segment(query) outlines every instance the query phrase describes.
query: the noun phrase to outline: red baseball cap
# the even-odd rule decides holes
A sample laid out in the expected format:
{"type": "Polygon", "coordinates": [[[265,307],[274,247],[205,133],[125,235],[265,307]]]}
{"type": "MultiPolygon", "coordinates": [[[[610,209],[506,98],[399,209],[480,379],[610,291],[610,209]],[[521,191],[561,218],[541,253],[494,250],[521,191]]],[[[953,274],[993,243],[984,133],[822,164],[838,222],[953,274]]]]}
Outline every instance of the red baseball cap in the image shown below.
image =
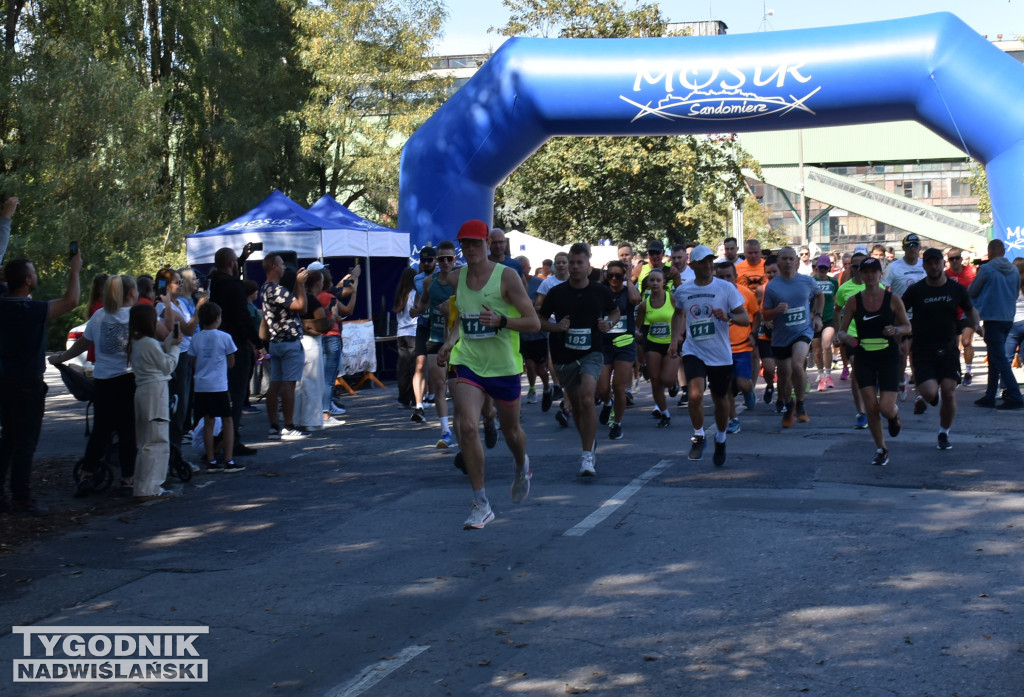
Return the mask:
{"type": "Polygon", "coordinates": [[[460,228],[456,239],[467,239],[488,240],[490,230],[488,225],[482,221],[475,218],[464,223],[460,228]]]}

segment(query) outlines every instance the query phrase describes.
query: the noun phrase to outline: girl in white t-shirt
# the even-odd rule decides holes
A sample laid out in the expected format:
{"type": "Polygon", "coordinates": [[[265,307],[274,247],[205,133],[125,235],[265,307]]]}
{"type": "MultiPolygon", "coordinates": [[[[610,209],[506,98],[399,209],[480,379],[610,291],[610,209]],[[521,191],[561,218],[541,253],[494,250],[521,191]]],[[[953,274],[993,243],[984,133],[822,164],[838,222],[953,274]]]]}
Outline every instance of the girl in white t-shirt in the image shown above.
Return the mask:
{"type": "Polygon", "coordinates": [[[135,376],[136,389],[134,398],[135,430],[137,449],[133,492],[136,497],[166,496],[173,494],[160,486],[166,479],[170,454],[169,437],[169,395],[168,382],[179,360],[181,337],[180,327],[167,335],[162,344],[156,340],[157,312],[152,305],[136,305],[130,309],[127,356],[135,376]]]}

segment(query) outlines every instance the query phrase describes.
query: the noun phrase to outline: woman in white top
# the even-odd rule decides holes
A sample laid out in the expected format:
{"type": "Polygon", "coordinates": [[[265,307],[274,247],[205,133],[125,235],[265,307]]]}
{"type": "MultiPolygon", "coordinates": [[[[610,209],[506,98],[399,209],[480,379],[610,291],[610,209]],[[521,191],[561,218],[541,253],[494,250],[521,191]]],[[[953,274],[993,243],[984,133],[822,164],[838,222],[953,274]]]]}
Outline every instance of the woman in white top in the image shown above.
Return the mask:
{"type": "Polygon", "coordinates": [[[95,348],[94,378],[95,382],[94,423],[86,448],[83,465],[83,477],[77,484],[76,497],[89,496],[98,480],[91,475],[99,471],[103,457],[114,433],[118,435],[118,455],[123,487],[132,487],[135,465],[136,445],[133,409],[125,407],[134,403],[135,381],[127,359],[129,312],[139,296],[134,278],[126,275],[113,275],[107,280],[104,290],[103,307],[91,317],[81,338],[69,349],[54,358],[52,362],[64,362],[91,348],[95,348]]]}

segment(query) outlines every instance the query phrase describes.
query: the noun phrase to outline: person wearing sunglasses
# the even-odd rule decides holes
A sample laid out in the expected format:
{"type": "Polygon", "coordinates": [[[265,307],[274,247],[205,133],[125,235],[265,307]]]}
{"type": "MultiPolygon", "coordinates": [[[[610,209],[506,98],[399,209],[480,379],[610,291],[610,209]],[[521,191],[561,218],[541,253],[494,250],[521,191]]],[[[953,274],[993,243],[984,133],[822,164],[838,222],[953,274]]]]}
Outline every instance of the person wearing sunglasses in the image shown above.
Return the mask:
{"type": "MultiPolygon", "coordinates": [[[[902,246],[904,254],[903,259],[895,259],[889,263],[884,272],[881,283],[901,298],[909,286],[925,278],[926,274],[920,255],[921,248],[919,236],[913,232],[903,237],[902,246]]],[[[907,368],[913,336],[909,334],[901,336],[900,349],[901,353],[902,377],[899,388],[899,401],[905,401],[909,395],[907,368]]]]}
{"type": "Polygon", "coordinates": [[[614,413],[614,420],[610,425],[609,438],[616,441],[622,438],[622,420],[627,404],[627,390],[631,383],[634,363],[636,358],[635,325],[634,308],[642,301],[639,292],[628,279],[628,265],[620,260],[612,260],[607,266],[605,281],[619,310],[619,319],[603,337],[603,367],[598,380],[597,390],[598,398],[602,405],[598,420],[601,425],[608,425],[614,413]]]}
{"type": "Polygon", "coordinates": [[[445,398],[446,384],[446,370],[433,370],[437,355],[445,339],[446,329],[446,317],[440,306],[455,293],[455,286],[450,282],[449,275],[455,264],[455,245],[451,240],[444,240],[438,246],[438,269],[433,276],[424,279],[423,290],[414,309],[415,315],[428,314],[427,362],[431,367],[428,376],[428,392],[435,395],[434,404],[441,428],[441,436],[435,445],[439,449],[454,447],[458,445],[451,429],[447,402],[445,398]]]}
{"type": "Polygon", "coordinates": [[[901,431],[902,425],[896,400],[900,379],[900,336],[910,332],[911,326],[900,296],[879,284],[882,273],[881,262],[875,259],[865,259],[860,266],[860,272],[866,288],[847,300],[842,310],[843,322],[839,337],[855,349],[854,369],[863,400],[867,408],[868,423],[876,448],[871,465],[882,466],[889,464],[889,454],[882,428],[881,417],[887,418],[889,436],[895,438],[901,431]],[[848,330],[853,321],[857,321],[857,336],[850,335],[848,330]]]}
{"type": "MultiPolygon", "coordinates": [[[[976,271],[972,264],[964,264],[963,249],[950,247],[946,251],[946,260],[948,265],[945,271],[945,275],[965,288],[969,288],[976,276],[976,271]]],[[[960,384],[964,386],[970,386],[973,381],[972,373],[974,353],[973,341],[975,334],[974,328],[969,319],[961,311],[959,318],[961,331],[960,336],[964,367],[963,375],[960,384]]]]}
{"type": "Polygon", "coordinates": [[[522,503],[529,494],[532,474],[526,452],[526,436],[520,425],[522,358],[518,350],[520,332],[528,333],[540,330],[540,322],[520,278],[514,271],[487,258],[488,226],[481,220],[469,220],[460,227],[457,237],[467,264],[451,273],[448,280],[456,290],[458,316],[437,354],[437,366],[450,366],[456,377],[452,391],[453,403],[459,424],[463,460],[474,494],[470,514],[463,524],[464,529],[481,529],[494,518],[485,489],[485,456],[479,433],[479,420],[487,395],[494,400],[504,439],[514,458],[513,477],[510,493],[513,503],[522,503]]]}
{"type": "Polygon", "coordinates": [[[646,290],[645,283],[646,278],[652,269],[662,269],[665,275],[666,283],[665,287],[668,292],[682,283],[677,270],[666,264],[664,243],[660,240],[655,238],[650,240],[647,246],[648,259],[646,263],[639,264],[633,268],[631,281],[642,291],[646,290]]]}

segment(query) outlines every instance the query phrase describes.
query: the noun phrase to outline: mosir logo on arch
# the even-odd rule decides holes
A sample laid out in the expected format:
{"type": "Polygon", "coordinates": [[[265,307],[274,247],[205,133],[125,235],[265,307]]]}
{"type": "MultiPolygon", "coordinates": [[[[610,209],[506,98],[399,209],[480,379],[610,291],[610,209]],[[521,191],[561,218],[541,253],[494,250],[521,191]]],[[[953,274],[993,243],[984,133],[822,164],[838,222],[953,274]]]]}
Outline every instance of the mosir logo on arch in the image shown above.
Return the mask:
{"type": "Polygon", "coordinates": [[[692,62],[661,61],[657,62],[638,60],[636,75],[630,93],[619,97],[639,110],[632,122],[649,117],[671,121],[682,120],[726,121],[785,115],[796,109],[814,115],[807,103],[822,87],[813,85],[813,77],[804,63],[785,62],[745,67],[706,61],[692,62]],[[666,95],[658,100],[645,100],[642,93],[657,89],[666,95]]]}
{"type": "Polygon", "coordinates": [[[207,660],[201,658],[195,643],[198,638],[209,633],[209,627],[203,626],[41,626],[37,627],[15,626],[12,633],[23,635],[23,657],[13,661],[13,682],[208,682],[207,660]]]}

